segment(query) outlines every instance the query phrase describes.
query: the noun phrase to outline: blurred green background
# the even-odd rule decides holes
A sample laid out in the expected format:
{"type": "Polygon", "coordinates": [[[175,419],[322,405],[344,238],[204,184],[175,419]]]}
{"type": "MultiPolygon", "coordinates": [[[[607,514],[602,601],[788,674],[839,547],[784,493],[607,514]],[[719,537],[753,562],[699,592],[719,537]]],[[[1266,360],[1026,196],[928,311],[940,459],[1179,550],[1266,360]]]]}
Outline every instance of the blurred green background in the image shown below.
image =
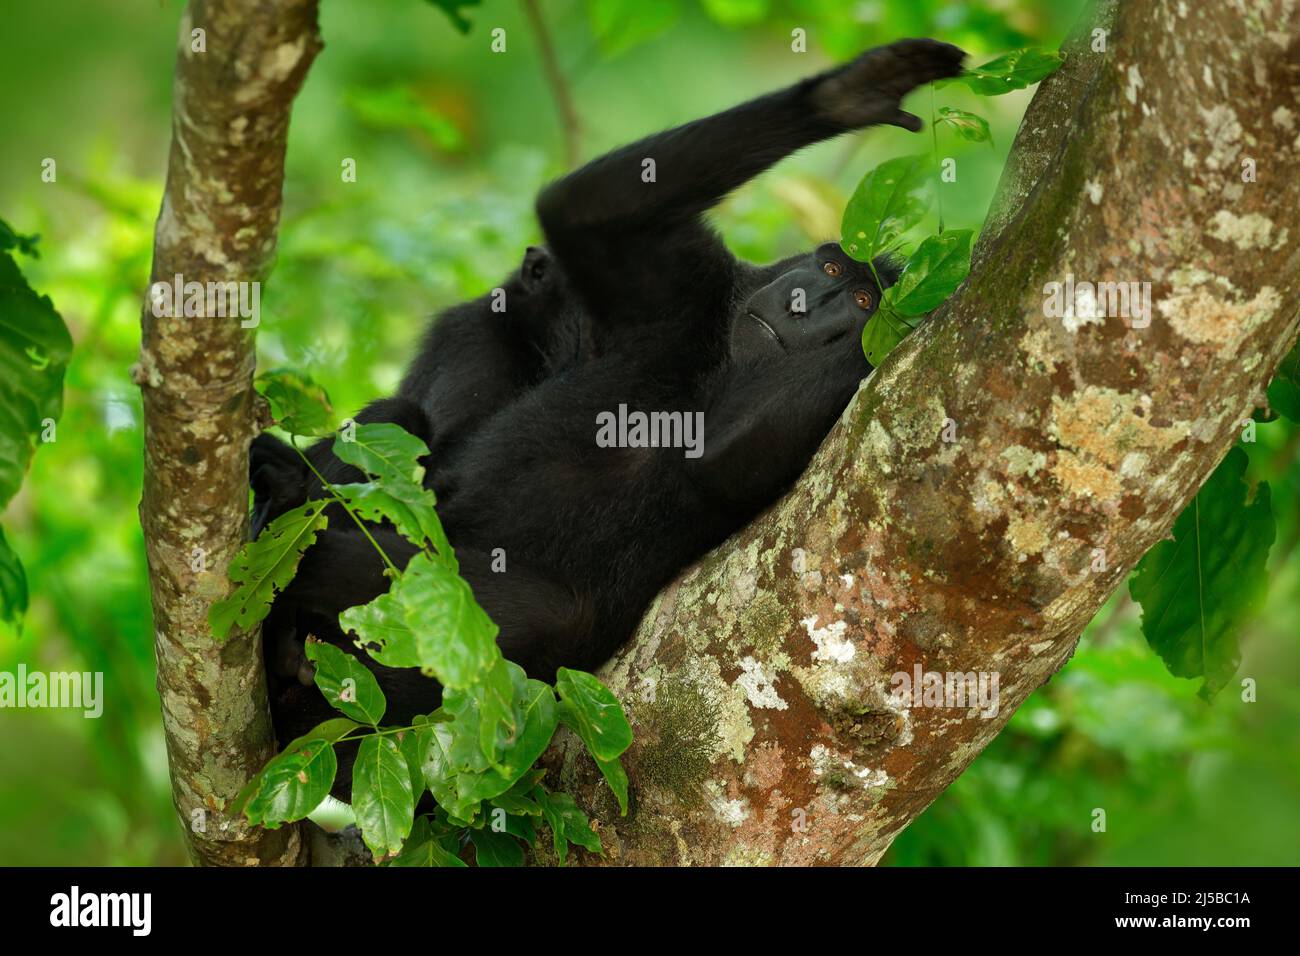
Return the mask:
{"type": "MultiPolygon", "coordinates": [[[[30,576],[33,604],[24,635],[0,634],[0,667],[104,671],[106,702],[100,720],[58,710],[0,711],[0,864],[173,864],[185,861],[170,801],[153,668],[148,590],[137,512],[141,478],[140,398],[130,379],[170,132],[170,86],[181,0],[9,0],[0,39],[0,215],[22,233],[40,232],[42,258],[21,261],[31,283],[63,312],[76,343],[57,442],[40,448],[28,481],[3,518],[30,576]],[[45,158],[57,160],[57,183],[40,181],[45,158]]],[[[310,371],[345,413],[394,386],[429,313],[496,285],[538,235],[530,204],[539,184],[564,170],[565,143],[533,29],[517,0],[484,0],[465,36],[434,6],[420,0],[324,0],[320,22],[326,44],[293,113],[278,265],[263,291],[259,365],[290,364],[310,371]],[[358,182],[341,183],[342,159],[356,159],[358,182]],[[506,29],[506,52],[489,50],[495,27],[506,29]]],[[[1210,707],[1196,698],[1196,682],[1171,678],[1140,636],[1136,606],[1119,595],[1097,616],[1068,667],[1037,693],[971,768],[897,841],[886,864],[1294,864],[1300,861],[1300,772],[1296,728],[1300,714],[1299,563],[1300,430],[1281,421],[1260,425],[1250,476],[1270,480],[1279,524],[1269,602],[1245,636],[1242,673],[1259,681],[1258,703],[1243,703],[1232,685],[1210,707]],[[1107,810],[1107,832],[1090,829],[1096,807],[1107,810]]],[[[1079,12],[1078,0],[701,0],[544,0],[539,4],[580,121],[581,158],[772,89],[867,47],[909,35],[936,35],[984,56],[1031,44],[1055,49],[1079,12]],[[790,50],[794,28],[807,30],[807,53],[790,50]]],[[[809,149],[727,200],[715,217],[737,254],[766,261],[836,236],[840,210],[860,175],[883,158],[933,148],[931,136],[884,129],[809,149]]],[[[979,228],[1030,91],[982,101],[950,87],[934,94],[936,104],[974,110],[992,121],[994,145],[967,143],[941,128],[936,148],[958,159],[958,181],[942,188],[946,225],[979,228]]],[[[932,94],[922,90],[907,105],[928,120],[932,94]]]]}

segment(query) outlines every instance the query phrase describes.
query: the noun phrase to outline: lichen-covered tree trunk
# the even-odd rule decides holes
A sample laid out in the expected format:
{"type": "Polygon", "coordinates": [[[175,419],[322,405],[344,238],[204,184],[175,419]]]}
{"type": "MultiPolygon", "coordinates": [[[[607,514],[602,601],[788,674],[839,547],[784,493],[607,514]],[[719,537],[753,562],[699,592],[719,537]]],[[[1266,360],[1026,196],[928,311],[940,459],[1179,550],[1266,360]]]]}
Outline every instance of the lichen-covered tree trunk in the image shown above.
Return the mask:
{"type": "MultiPolygon", "coordinates": [[[[224,811],[241,786],[274,752],[258,633],[238,633],[222,645],[213,640],[206,619],[209,603],[227,591],[224,569],[247,533],[247,447],[255,428],[253,333],[242,316],[186,316],[145,296],[140,360],[132,373],[144,392],[145,476],[141,513],[150,570],[158,676],[175,804],[196,862],[219,865],[293,864],[302,860],[303,846],[296,827],[273,831],[247,827],[224,811]]],[[[156,229],[151,282],[259,282],[272,262],[280,214],[284,158],[291,103],[319,47],[316,0],[193,0],[181,21],[173,98],[173,134],[166,185],[156,229]]]]}
{"type": "Polygon", "coordinates": [[[1026,697],[1066,662],[1091,616],[1168,527],[1235,440],[1296,332],[1300,298],[1300,73],[1300,6],[1292,0],[1211,3],[1131,0],[1102,4],[1070,41],[1065,68],[1042,84],[1025,119],[966,286],[891,357],[862,389],[796,488],[768,514],[693,568],[659,598],[632,642],[602,671],[630,711],[636,739],[625,757],[635,805],[624,819],[582,749],[560,741],[549,757],[566,783],[601,816],[608,863],[869,864],[972,761],[1026,697]],[[893,674],[922,671],[998,674],[1001,692],[996,716],[963,709],[899,706],[891,697],[893,674]],[[1074,280],[1150,283],[1151,322],[1045,315],[1045,285],[1074,280]]]}

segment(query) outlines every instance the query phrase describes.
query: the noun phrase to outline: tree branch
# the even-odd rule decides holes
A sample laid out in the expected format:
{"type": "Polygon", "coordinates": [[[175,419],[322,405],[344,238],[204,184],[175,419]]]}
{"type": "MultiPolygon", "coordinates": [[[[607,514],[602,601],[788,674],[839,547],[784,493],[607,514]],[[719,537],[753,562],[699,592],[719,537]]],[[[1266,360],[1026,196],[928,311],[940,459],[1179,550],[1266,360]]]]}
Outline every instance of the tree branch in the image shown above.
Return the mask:
{"type": "MultiPolygon", "coordinates": [[[[248,501],[247,448],[255,429],[253,336],[241,327],[241,317],[158,317],[148,296],[142,316],[142,351],[132,375],[144,390],[145,476],[141,513],[150,570],[158,676],[175,803],[195,862],[218,865],[289,864],[301,861],[303,846],[296,827],[273,831],[252,828],[224,810],[245,781],[275,753],[258,632],[238,633],[223,645],[212,637],[206,620],[209,603],[227,592],[225,566],[246,539],[248,501]]],[[[317,30],[317,0],[193,0],[181,21],[173,100],[173,134],[166,185],[156,229],[151,282],[261,281],[272,264],[280,213],[285,147],[291,103],[321,45],[317,30]]]]}
{"type": "Polygon", "coordinates": [[[559,114],[564,141],[566,166],[570,169],[576,168],[580,154],[581,127],[570,89],[558,62],[551,37],[537,0],[521,0],[537,41],[542,59],[544,72],[559,114]]]}
{"type": "Polygon", "coordinates": [[[657,599],[636,636],[602,672],[630,712],[635,740],[626,757],[634,809],[621,819],[594,766],[568,736],[548,754],[561,782],[601,816],[607,863],[876,863],[898,833],[962,772],[1029,695],[1068,660],[1084,627],[1145,551],[1161,537],[1234,441],[1296,332],[1300,304],[1300,137],[1295,112],[1300,10],[1279,0],[1246,17],[1228,5],[1131,0],[1105,3],[1076,33],[1065,68],[1042,84],[1023,123],[967,283],[950,302],[902,344],[858,394],[798,485],[766,515],[686,573],[657,599]],[[1044,315],[1044,284],[1077,280],[1151,283],[1151,325],[1138,329],[1121,318],[1064,321],[1044,315]],[[972,710],[901,706],[890,699],[892,676],[923,671],[995,673],[1000,679],[1000,709],[987,720],[972,710]],[[1090,49],[1096,27],[1108,30],[1105,53],[1090,49]],[[1255,162],[1258,181],[1243,181],[1243,160],[1255,162]],[[942,438],[948,418],[956,426],[956,442],[942,438]]]}

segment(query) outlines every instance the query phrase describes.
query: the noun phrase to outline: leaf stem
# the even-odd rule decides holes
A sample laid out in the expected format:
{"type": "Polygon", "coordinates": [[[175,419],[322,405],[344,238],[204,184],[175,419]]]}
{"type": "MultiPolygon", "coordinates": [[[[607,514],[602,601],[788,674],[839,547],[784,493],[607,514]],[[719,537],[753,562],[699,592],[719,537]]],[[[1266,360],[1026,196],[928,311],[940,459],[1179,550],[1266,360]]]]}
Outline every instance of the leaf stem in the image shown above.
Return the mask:
{"type": "Polygon", "coordinates": [[[401,572],[375,539],[361,518],[349,505],[345,498],[338,493],[334,485],[330,482],[317,470],[308,457],[296,444],[296,436],[290,435],[290,444],[322,485],[352,518],[359,528],[381,557],[395,579],[401,572]]]}

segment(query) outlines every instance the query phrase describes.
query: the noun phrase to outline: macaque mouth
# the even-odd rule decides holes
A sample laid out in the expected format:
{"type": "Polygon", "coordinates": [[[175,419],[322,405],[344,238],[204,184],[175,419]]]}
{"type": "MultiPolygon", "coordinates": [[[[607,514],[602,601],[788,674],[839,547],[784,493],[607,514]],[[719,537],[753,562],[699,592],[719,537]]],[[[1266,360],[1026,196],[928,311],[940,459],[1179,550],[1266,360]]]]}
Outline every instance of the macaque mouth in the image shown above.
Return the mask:
{"type": "Polygon", "coordinates": [[[786,346],[780,336],[772,326],[752,311],[747,311],[746,315],[757,323],[763,331],[767,334],[784,350],[786,346]]]}

